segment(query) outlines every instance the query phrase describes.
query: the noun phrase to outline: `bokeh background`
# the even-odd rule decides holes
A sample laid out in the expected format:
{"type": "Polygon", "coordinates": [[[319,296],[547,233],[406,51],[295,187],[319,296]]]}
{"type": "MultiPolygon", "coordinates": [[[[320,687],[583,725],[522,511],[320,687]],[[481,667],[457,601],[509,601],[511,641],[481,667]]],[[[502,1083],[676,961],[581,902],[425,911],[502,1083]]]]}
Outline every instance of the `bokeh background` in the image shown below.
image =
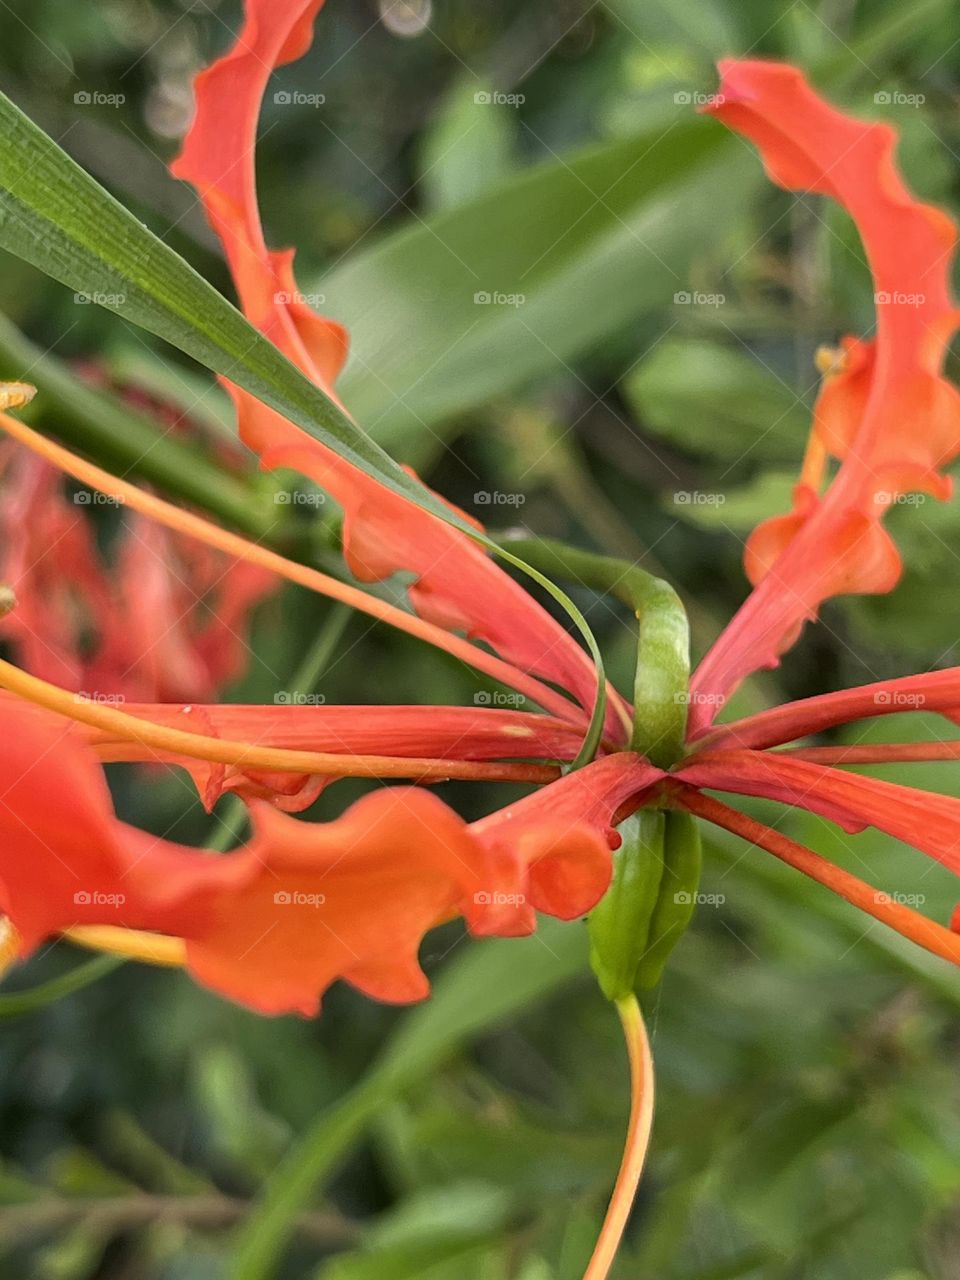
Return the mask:
{"type": "MultiPolygon", "coordinates": [[[[354,334],[341,393],[360,423],[449,497],[496,529],[518,525],[631,559],[668,576],[685,594],[700,654],[743,598],[742,539],[760,517],[783,508],[806,440],[818,345],[872,329],[872,290],[853,228],[839,209],[772,188],[751,149],[694,110],[717,85],[712,61],[726,52],[791,58],[846,108],[897,124],[905,173],[927,200],[958,206],[960,34],[951,0],[696,0],[436,0],[436,5],[329,0],[311,54],[274,77],[263,114],[258,178],[270,243],[297,245],[300,287],[354,334]]],[[[388,1009],[337,988],[318,1021],[265,1021],[198,990],[184,977],[127,965],[42,1008],[15,995],[72,973],[82,956],[60,945],[7,976],[0,994],[0,1275],[48,1280],[215,1280],[235,1273],[236,1243],[256,1234],[264,1194],[296,1221],[292,1243],[270,1274],[319,1280],[568,1280],[582,1274],[619,1158],[628,1100],[619,1028],[586,969],[584,927],[573,923],[515,943],[470,943],[452,926],[427,938],[422,962],[436,983],[434,999],[415,1010],[388,1009]],[[305,1210],[288,1197],[277,1173],[318,1176],[305,1210]]],[[[960,979],[755,850],[712,838],[707,849],[704,903],[647,1009],[659,1074],[653,1154],[615,1276],[641,1280],[955,1280],[960,1276],[960,979]]],[[[0,5],[0,86],[103,183],[219,286],[229,289],[225,267],[192,193],[164,171],[190,116],[190,76],[229,44],[240,6],[204,0],[10,0],[0,5]]],[[[179,498],[231,429],[229,404],[203,370],[4,255],[0,280],[0,377],[29,376],[42,387],[32,421],[179,498]],[[131,386],[189,413],[194,436],[149,453],[126,445],[131,386]]],[[[909,570],[892,597],[833,603],[778,672],[753,681],[730,711],[956,662],[959,509],[926,501],[891,515],[909,570]]],[[[319,635],[331,651],[314,687],[330,702],[470,702],[489,690],[454,662],[289,588],[257,611],[248,672],[229,697],[272,701],[319,635]]],[[[787,815],[785,830],[945,920],[956,895],[950,878],[918,854],[872,831],[851,839],[814,817],[787,815]]],[[[242,457],[219,517],[332,564],[336,516],[325,504],[278,513],[268,482],[242,457]]],[[[113,770],[120,812],[147,827],[201,843],[212,824],[175,779],[113,770]]],[[[576,592],[622,688],[632,678],[632,631],[618,605],[576,592]]],[[[946,732],[920,715],[856,728],[856,737],[887,739],[946,732]]],[[[916,764],[885,775],[956,793],[955,767],[916,764]]],[[[483,814],[508,794],[444,787],[467,815],[483,814]]],[[[310,813],[337,813],[361,788],[341,782],[310,813]]]]}

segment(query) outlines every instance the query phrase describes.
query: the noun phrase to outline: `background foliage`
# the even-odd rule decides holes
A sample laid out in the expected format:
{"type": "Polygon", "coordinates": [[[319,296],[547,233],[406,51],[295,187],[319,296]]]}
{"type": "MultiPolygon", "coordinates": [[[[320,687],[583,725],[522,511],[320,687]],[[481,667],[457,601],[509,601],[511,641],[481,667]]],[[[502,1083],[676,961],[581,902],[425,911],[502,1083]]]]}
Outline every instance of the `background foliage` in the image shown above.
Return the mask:
{"type": "MultiPolygon", "coordinates": [[[[429,28],[411,39],[393,34],[373,3],[330,1],[311,55],[278,75],[263,113],[259,176],[270,243],[298,245],[301,287],[354,332],[343,397],[371,434],[493,528],[517,524],[659,567],[685,593],[701,652],[742,597],[741,540],[757,519],[782,505],[804,445],[818,343],[872,327],[871,288],[855,236],[837,210],[770,188],[749,148],[691,110],[716,84],[711,60],[726,52],[790,57],[845,106],[899,125],[904,169],[923,196],[957,209],[959,43],[950,44],[950,0],[763,3],[758,0],[438,1],[429,28]]],[[[0,995],[0,1272],[46,1280],[200,1280],[267,1275],[335,1280],[562,1280],[579,1275],[595,1236],[621,1143],[628,1099],[618,1029],[585,970],[583,929],[570,924],[521,942],[471,944],[450,928],[428,938],[423,963],[437,985],[430,1004],[397,1012],[336,989],[318,1022],[263,1021],[165,973],[122,967],[58,1002],[28,1012],[10,993],[60,978],[80,960],[57,946],[8,978],[0,995]],[[281,1258],[273,1236],[290,1228],[293,1242],[281,1258]]],[[[654,1154],[616,1275],[654,1280],[955,1280],[960,1274],[959,980],[752,850],[715,840],[708,852],[705,904],[648,1008],[660,1079],[654,1154]]],[[[227,274],[193,196],[163,169],[189,116],[189,77],[225,46],[239,14],[228,2],[13,0],[0,7],[0,84],[12,98],[167,241],[225,290],[227,274]]],[[[212,451],[231,414],[204,371],[6,256],[0,282],[0,376],[48,381],[33,416],[48,431],[116,464],[135,430],[130,406],[111,390],[135,380],[191,411],[212,451]],[[90,400],[90,367],[108,388],[90,400]]],[[[752,683],[741,707],[956,662],[959,508],[926,503],[893,513],[910,570],[891,598],[833,604],[780,673],[752,683]]],[[[352,618],[317,686],[330,702],[472,701],[480,689],[463,669],[407,640],[352,618]]],[[[948,876],[884,836],[847,837],[807,816],[789,820],[790,832],[947,918],[954,894],[948,876]]],[[[341,624],[322,602],[289,591],[260,611],[249,673],[232,698],[273,700],[320,629],[341,624]]],[[[331,517],[279,527],[266,480],[239,467],[221,518],[330,556],[331,517]]],[[[123,815],[184,840],[202,841],[211,825],[176,782],[158,776],[147,793],[114,771],[123,815]]],[[[578,594],[620,686],[630,688],[633,632],[615,605],[578,594]]],[[[192,498],[186,454],[136,464],[163,491],[192,498]]],[[[956,793],[952,766],[916,766],[908,778],[956,793]]],[[[465,813],[480,814],[505,797],[449,786],[465,813]]],[[[316,806],[316,817],[338,811],[359,788],[343,782],[316,806]]]]}

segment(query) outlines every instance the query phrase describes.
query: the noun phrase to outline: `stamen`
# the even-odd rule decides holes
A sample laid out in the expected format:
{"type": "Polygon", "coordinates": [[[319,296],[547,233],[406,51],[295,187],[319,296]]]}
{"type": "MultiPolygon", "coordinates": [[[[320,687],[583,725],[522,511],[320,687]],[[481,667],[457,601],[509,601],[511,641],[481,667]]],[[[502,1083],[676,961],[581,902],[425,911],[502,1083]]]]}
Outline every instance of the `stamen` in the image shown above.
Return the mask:
{"type": "Polygon", "coordinates": [[[237,559],[261,566],[292,582],[342,602],[441,649],[506,686],[524,694],[533,703],[569,721],[584,722],[586,713],[562,694],[470,642],[416,616],[319,571],[297,563],[161,499],[86,462],[9,416],[0,412],[0,429],[68,475],[177,531],[188,535],[237,559]]]}
{"type": "Polygon", "coordinates": [[[419,781],[455,779],[544,783],[558,779],[560,770],[547,765],[483,763],[441,759],[322,753],[260,746],[253,743],[212,737],[159,725],[106,705],[87,700],[29,674],[0,659],[0,685],[28,701],[73,720],[103,730],[144,747],[143,759],[155,758],[154,753],[178,756],[270,772],[338,777],[405,778],[419,781]]]}
{"type": "Polygon", "coordinates": [[[956,965],[960,965],[960,935],[920,914],[780,833],[717,800],[678,782],[672,796],[683,808],[737,835],[777,857],[900,934],[932,953],[956,965]]]}

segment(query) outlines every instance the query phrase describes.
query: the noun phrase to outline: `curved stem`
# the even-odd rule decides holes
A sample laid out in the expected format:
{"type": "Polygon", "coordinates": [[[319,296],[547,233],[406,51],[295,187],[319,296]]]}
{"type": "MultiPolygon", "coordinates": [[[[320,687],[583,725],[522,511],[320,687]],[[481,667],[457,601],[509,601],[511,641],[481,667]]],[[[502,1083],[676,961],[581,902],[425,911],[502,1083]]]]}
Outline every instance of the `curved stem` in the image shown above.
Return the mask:
{"type": "Polygon", "coordinates": [[[632,1206],[643,1168],[651,1134],[654,1104],[654,1072],[651,1050],[640,1008],[633,994],[615,1001],[622,1025],[630,1063],[631,1091],[631,1108],[626,1141],[620,1168],[602,1228],[583,1280],[605,1280],[614,1261],[632,1206]]]}
{"type": "Polygon", "coordinates": [[[580,723],[585,719],[583,710],[546,684],[458,636],[329,575],[282,556],[141,489],[85,461],[6,414],[0,413],[0,428],[30,450],[76,480],[114,498],[171,529],[181,532],[240,560],[260,566],[292,582],[336,600],[429,643],[529,698],[533,703],[569,721],[580,723]]]}

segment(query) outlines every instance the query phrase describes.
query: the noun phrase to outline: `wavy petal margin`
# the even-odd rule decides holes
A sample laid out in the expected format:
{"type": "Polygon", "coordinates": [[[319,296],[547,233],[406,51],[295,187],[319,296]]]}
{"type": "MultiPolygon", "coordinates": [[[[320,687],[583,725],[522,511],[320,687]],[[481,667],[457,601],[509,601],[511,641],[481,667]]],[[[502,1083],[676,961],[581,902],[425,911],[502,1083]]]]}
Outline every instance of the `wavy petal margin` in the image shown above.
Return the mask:
{"type": "MultiPolygon", "coordinates": [[[[380,580],[401,571],[414,574],[410,602],[421,617],[486,643],[508,661],[569,691],[586,712],[595,704],[596,674],[592,661],[558,623],[469,537],[395,495],[247,394],[229,386],[238,411],[241,436],[267,467],[295,467],[328,490],[344,508],[344,551],[350,567],[362,581],[380,580]]],[[[254,162],[257,122],[264,91],[273,68],[302,56],[309,47],[322,0],[246,0],[245,23],[232,50],[196,78],[197,116],[171,173],[195,186],[225,249],[246,317],[334,399],[333,383],[346,357],[347,341],[342,327],[315,314],[295,287],[291,250],[272,254],[265,244],[257,202],[254,162]]],[[[611,707],[607,732],[623,740],[624,724],[611,707]]]]}
{"type": "Polygon", "coordinates": [[[756,587],[702,663],[694,678],[695,689],[714,696],[693,702],[691,721],[694,735],[705,732],[721,702],[748,674],[774,665],[826,599],[842,593],[885,592],[895,587],[901,568],[898,552],[882,526],[882,517],[900,493],[920,489],[943,499],[950,495],[950,482],[940,471],[960,450],[960,395],[940,374],[946,349],[959,318],[947,284],[956,241],[955,225],[943,212],[916,200],[898,173],[894,160],[895,132],[889,125],[859,121],[833,108],[814,91],[798,69],[773,62],[728,60],[720,63],[721,83],[715,104],[706,110],[757,144],[769,177],[784,188],[828,195],[845,207],[859,230],[876,287],[877,335],[874,342],[846,339],[839,371],[828,375],[816,408],[814,461],[796,490],[793,512],[760,525],[748,544],[746,564],[756,587]],[[830,454],[843,462],[837,475],[822,497],[817,488],[830,454]]]}

